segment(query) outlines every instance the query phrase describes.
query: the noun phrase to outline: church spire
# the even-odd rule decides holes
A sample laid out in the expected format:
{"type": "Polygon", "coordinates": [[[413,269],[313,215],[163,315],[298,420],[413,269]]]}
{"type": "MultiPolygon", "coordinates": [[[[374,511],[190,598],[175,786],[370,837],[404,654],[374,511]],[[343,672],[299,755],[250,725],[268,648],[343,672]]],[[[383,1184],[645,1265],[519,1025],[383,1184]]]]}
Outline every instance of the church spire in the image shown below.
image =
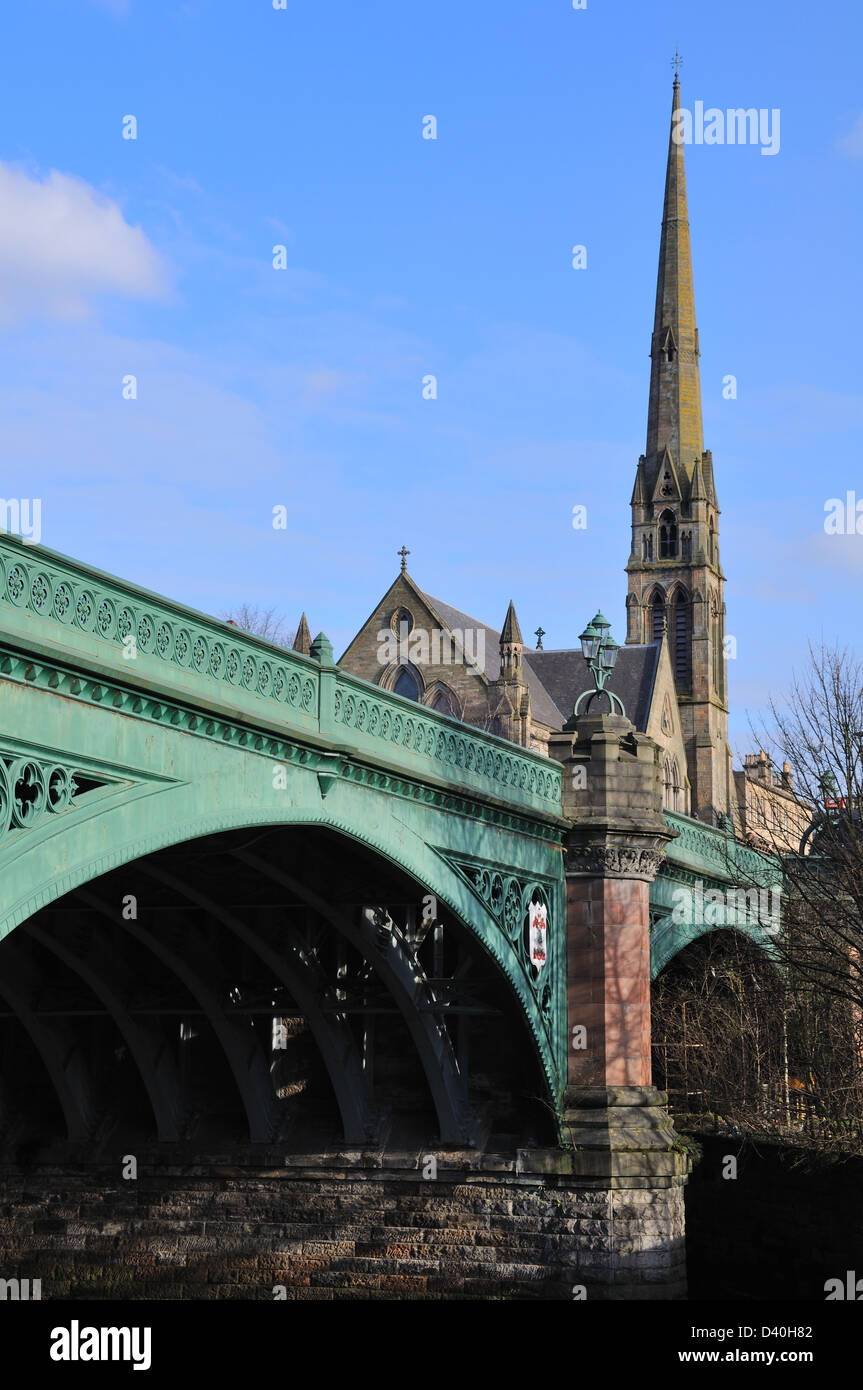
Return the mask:
{"type": "Polygon", "coordinates": [[[651,491],[655,485],[665,450],[669,451],[681,475],[691,478],[696,458],[700,458],[704,449],[695,311],[681,117],[679,76],[675,76],[669,141],[653,335],[651,346],[651,370],[646,451],[647,481],[651,491]]]}
{"type": "Polygon", "coordinates": [[[727,736],[724,579],[719,558],[719,512],[710,453],[703,446],[699,375],[683,144],[683,119],[679,80],[675,77],[667,165],[653,336],[646,454],[639,461],[631,502],[632,542],[628,564],[627,643],[654,643],[667,631],[667,646],[678,702],[680,726],[686,752],[691,814],[711,822],[732,808],[731,758],[727,736]]]}

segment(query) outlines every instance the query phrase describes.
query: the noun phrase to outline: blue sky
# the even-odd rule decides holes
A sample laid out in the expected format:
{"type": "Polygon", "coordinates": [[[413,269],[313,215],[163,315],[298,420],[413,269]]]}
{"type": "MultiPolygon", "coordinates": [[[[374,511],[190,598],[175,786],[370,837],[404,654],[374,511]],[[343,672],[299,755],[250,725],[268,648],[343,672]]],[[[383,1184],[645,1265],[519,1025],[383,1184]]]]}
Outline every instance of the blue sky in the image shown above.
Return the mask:
{"type": "Polygon", "coordinates": [[[781,110],[781,145],[775,157],[748,146],[689,146],[686,151],[707,446],[714,452],[730,632],[739,646],[729,670],[734,750],[748,748],[747,718],[805,662],[807,637],[859,641],[863,536],[825,536],[825,501],[853,490],[863,501],[860,273],[863,94],[859,81],[860,9],[848,3],[661,3],[553,0],[364,1],[249,0],[43,0],[4,16],[0,69],[0,443],[4,497],[42,497],[44,544],[217,615],[242,601],[308,620],[341,651],[395,576],[402,543],[419,586],[499,627],[511,596],[526,634],[542,623],[546,646],[570,646],[599,604],[623,639],[631,484],[645,434],[650,342],[675,44],[681,48],[683,104],[781,110]],[[422,377],[438,377],[438,400],[422,400],[422,377]],[[588,247],[587,269],[571,269],[574,243],[588,247]],[[574,505],[588,506],[588,529],[572,530],[574,505]],[[288,506],[288,529],[272,529],[272,508],[288,506]],[[438,139],[422,140],[423,116],[437,117],[438,139]],[[737,376],[738,399],[722,399],[722,378],[737,376]],[[137,376],[137,400],[122,399],[125,375],[137,376]],[[273,246],[286,246],[287,270],[273,270],[273,246]],[[122,139],[123,117],[136,116],[137,139],[122,139]]]}

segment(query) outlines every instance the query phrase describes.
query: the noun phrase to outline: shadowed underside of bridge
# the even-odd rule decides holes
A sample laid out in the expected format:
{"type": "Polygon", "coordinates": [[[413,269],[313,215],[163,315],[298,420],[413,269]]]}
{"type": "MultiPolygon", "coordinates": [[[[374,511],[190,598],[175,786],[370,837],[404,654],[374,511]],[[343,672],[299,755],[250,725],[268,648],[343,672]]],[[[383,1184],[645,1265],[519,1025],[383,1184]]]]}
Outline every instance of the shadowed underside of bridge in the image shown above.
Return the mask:
{"type": "Polygon", "coordinates": [[[3,1131],[9,1153],[42,1152],[68,1137],[93,1153],[134,1150],[156,1139],[207,1152],[253,1142],[318,1153],[350,1145],[414,1150],[442,1143],[512,1148],[554,1140],[554,1126],[541,1066],[517,1000],[493,960],[443,906],[424,920],[422,885],[346,838],[317,826],[223,832],[144,857],[80,886],[35,914],[0,945],[0,1053],[4,1080],[3,1131]]]}

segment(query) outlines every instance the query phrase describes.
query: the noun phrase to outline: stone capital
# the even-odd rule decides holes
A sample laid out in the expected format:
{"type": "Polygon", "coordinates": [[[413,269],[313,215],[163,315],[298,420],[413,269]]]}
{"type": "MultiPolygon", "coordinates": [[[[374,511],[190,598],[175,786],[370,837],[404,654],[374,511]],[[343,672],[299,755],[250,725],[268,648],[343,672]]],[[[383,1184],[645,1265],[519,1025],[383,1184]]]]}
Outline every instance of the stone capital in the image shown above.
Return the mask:
{"type": "Polygon", "coordinates": [[[582,843],[569,841],[564,850],[564,862],[566,877],[578,876],[639,879],[649,882],[653,881],[663,861],[663,853],[657,848],[635,845],[599,843],[582,843]]]}

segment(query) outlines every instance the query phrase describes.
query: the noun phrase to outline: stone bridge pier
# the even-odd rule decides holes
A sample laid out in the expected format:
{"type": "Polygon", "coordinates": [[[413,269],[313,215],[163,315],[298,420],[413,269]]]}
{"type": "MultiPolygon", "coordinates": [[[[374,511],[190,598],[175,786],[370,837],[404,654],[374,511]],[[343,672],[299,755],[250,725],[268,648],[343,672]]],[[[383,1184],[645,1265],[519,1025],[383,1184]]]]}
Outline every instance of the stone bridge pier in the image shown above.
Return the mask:
{"type": "Polygon", "coordinates": [[[659,749],[622,716],[601,715],[577,720],[553,740],[553,752],[564,764],[563,805],[574,825],[565,838],[568,1058],[563,1113],[564,1142],[572,1146],[556,1167],[577,1179],[585,1191],[603,1191],[605,1214],[579,1241],[579,1275],[590,1296],[615,1299],[685,1298],[684,1191],[689,1161],[675,1149],[676,1135],[664,1108],[666,1097],[652,1086],[651,1065],[649,892],[671,835],[662,813],[659,749]]]}

